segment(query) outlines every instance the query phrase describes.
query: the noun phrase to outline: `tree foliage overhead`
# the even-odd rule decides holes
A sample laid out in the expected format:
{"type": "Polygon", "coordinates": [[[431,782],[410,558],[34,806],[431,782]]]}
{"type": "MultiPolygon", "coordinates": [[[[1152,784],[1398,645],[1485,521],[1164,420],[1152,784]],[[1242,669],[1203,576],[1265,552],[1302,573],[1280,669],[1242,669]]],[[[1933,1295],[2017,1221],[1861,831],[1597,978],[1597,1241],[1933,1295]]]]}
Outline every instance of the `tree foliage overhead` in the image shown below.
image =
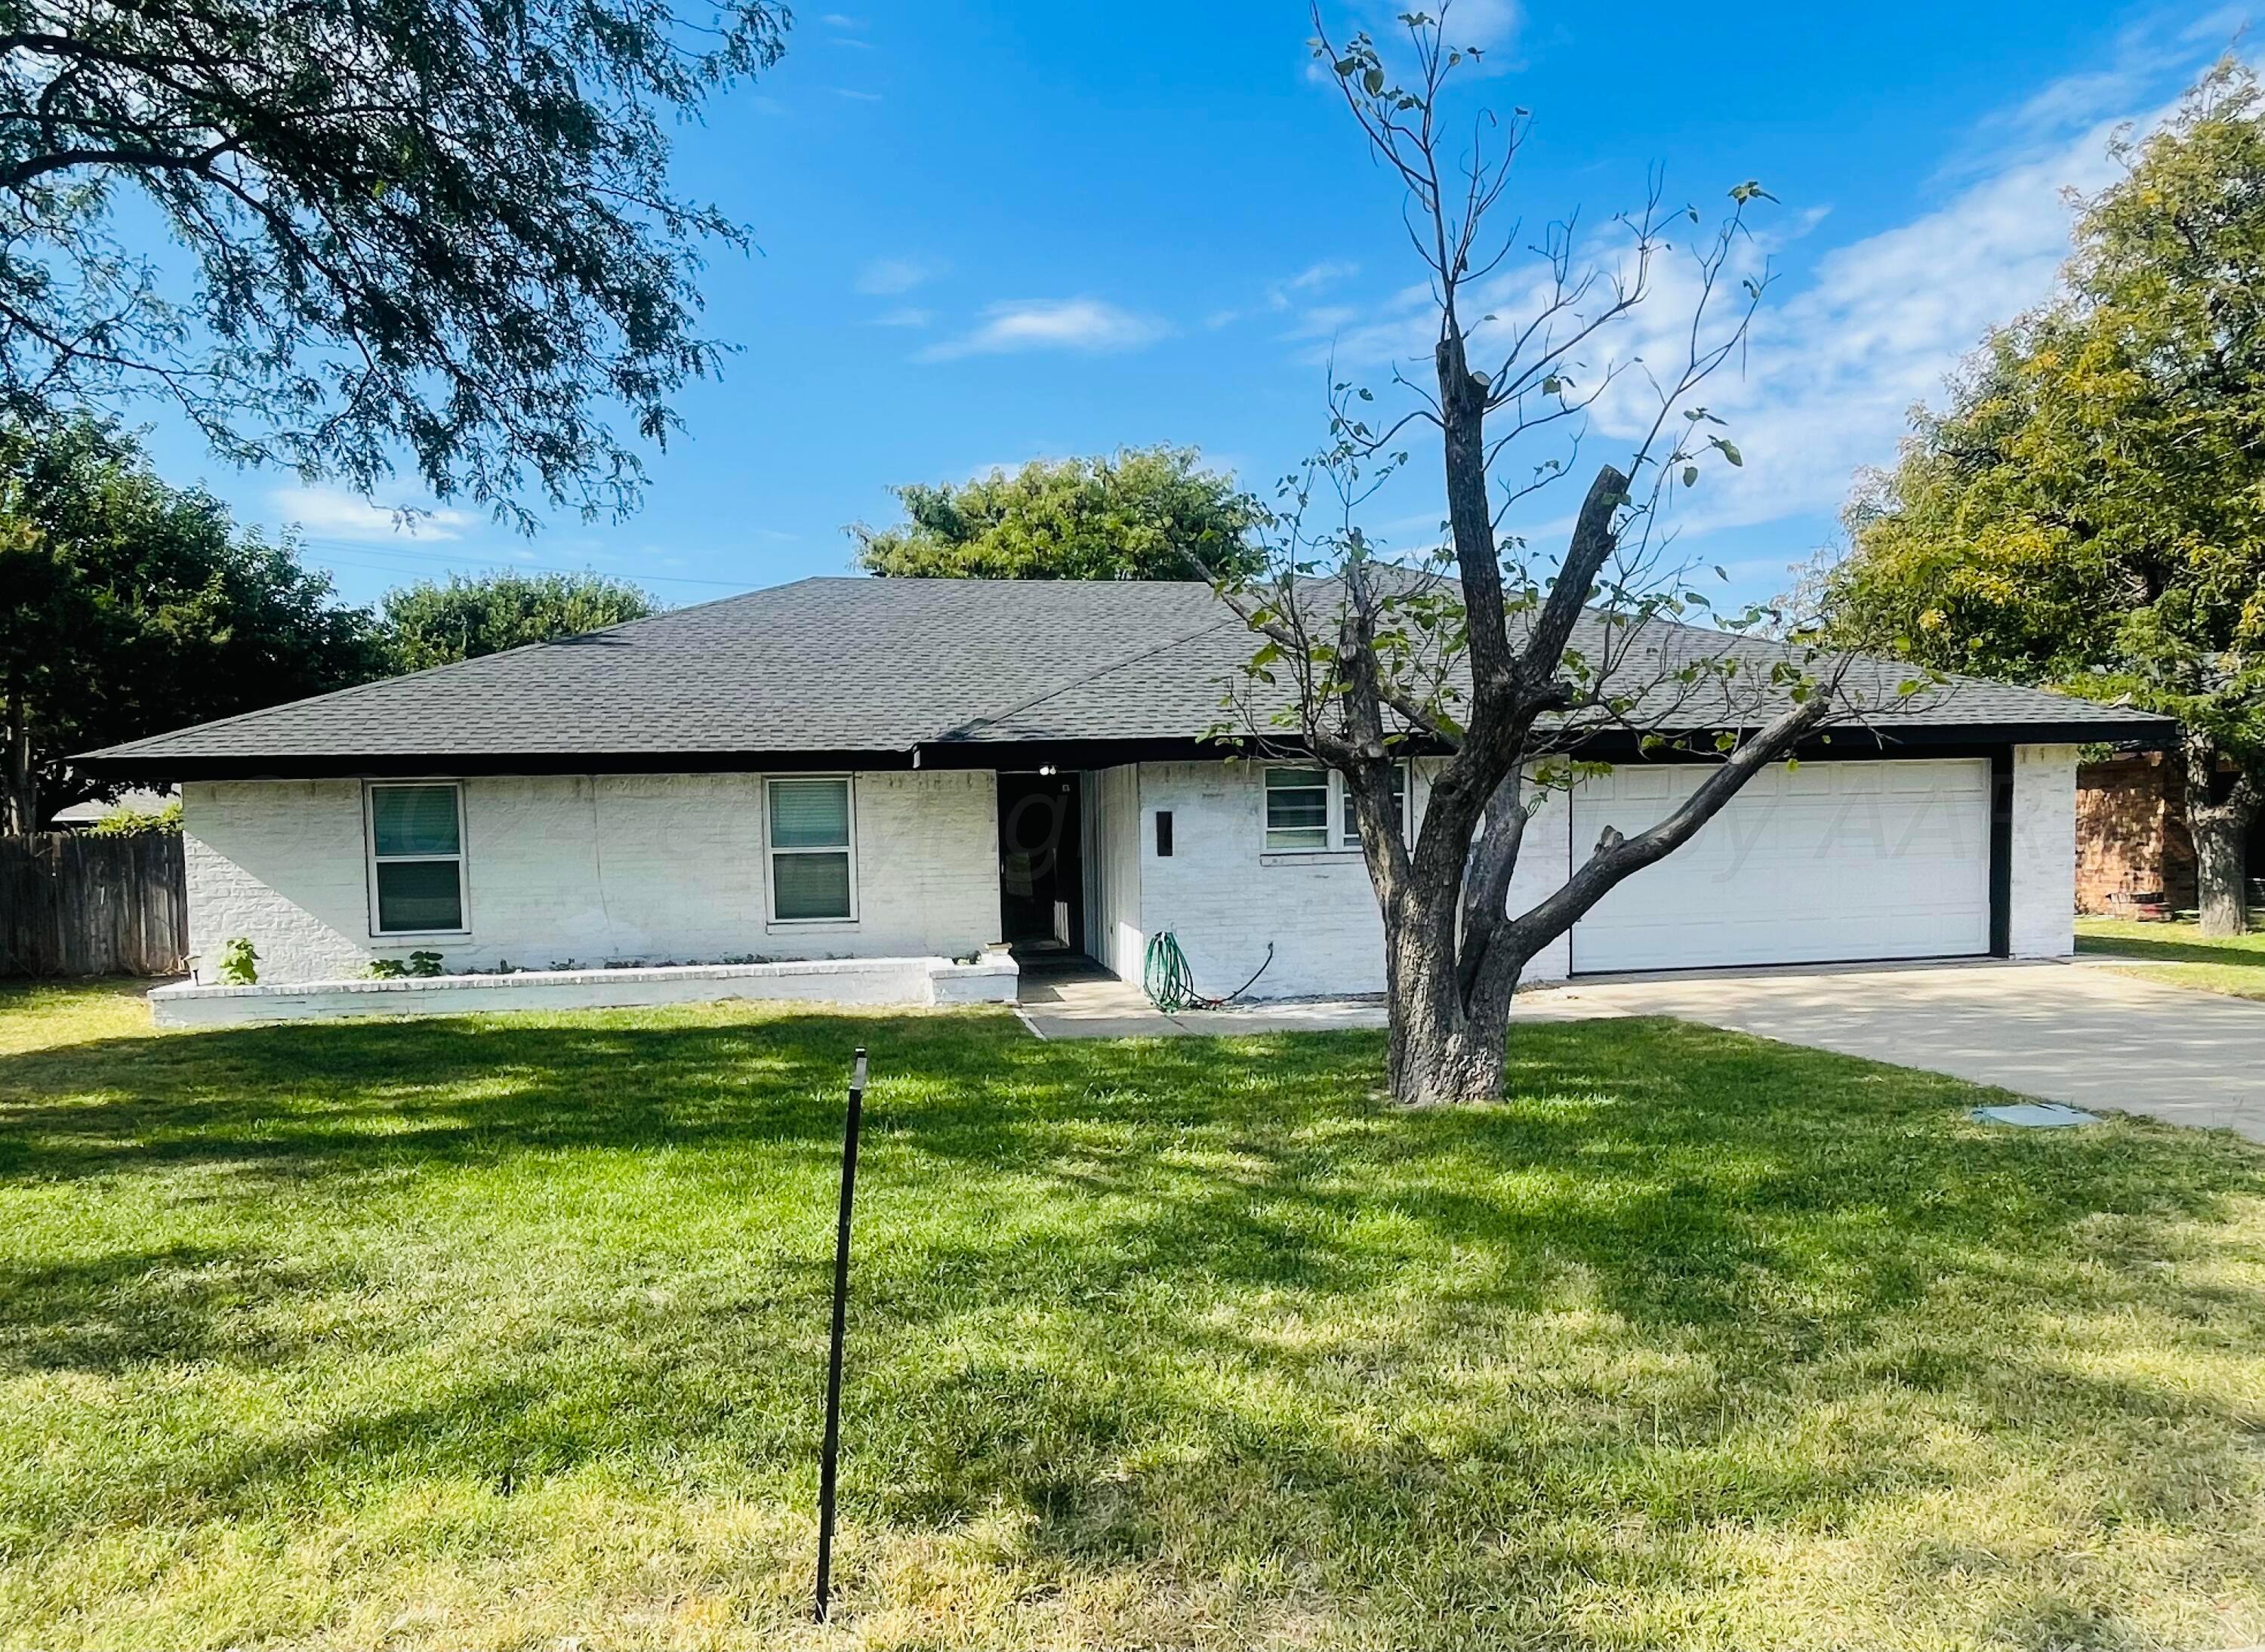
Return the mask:
{"type": "Polygon", "coordinates": [[[412,672],[586,632],[649,616],[659,608],[652,597],[636,585],[593,573],[527,573],[502,571],[477,576],[453,575],[444,582],[423,581],[387,593],[382,605],[381,622],[385,648],[393,671],[412,672]]]}
{"type": "Polygon", "coordinates": [[[860,567],[878,576],[1017,579],[1187,579],[1205,565],[1239,572],[1254,565],[1249,536],[1264,513],[1227,475],[1202,469],[1196,448],[1162,446],[1124,449],[1111,456],[1032,462],[1010,476],[1001,469],[962,484],[911,484],[891,490],[905,506],[907,523],[882,530],[854,524],[860,567]]]}
{"type": "Polygon", "coordinates": [[[399,448],[438,496],[467,495],[508,511],[522,484],[586,510],[633,502],[642,469],[615,425],[657,440],[673,426],[672,393],[716,364],[717,347],[697,332],[699,244],[741,233],[722,214],[671,191],[669,123],[778,56],[787,14],[769,0],[727,0],[681,13],[664,0],[535,0],[457,5],[433,0],[208,0],[153,6],[130,0],[0,0],[0,405],[18,417],[142,392],[169,397],[230,457],[336,473],[366,489],[387,475],[399,448]],[[168,262],[148,250],[164,237],[187,254],[168,262]]]}
{"type": "MultiPolygon", "coordinates": [[[[2082,205],[2062,299],[1995,333],[1955,384],[1945,411],[1920,413],[1896,469],[1868,479],[1848,510],[1851,553],[1822,580],[1821,607],[1839,637],[1943,667],[2015,678],[2155,710],[2181,721],[2208,884],[2212,836],[2238,838],[2265,787],[2265,113],[2254,76],[2228,60],[2192,91],[2174,120],[2141,142],[2118,144],[2124,177],[2082,205]],[[2212,780],[2223,757],[2240,768],[2233,786],[2212,780]]],[[[2222,896],[2238,901],[2239,864],[2218,868],[2222,896]]]]}
{"type": "Polygon", "coordinates": [[[368,611],[334,605],[329,577],[301,565],[292,549],[237,529],[222,504],[200,491],[171,488],[155,477],[133,439],[98,421],[81,419],[42,429],[0,428],[0,715],[7,758],[0,796],[0,830],[34,831],[64,808],[116,790],[70,768],[68,754],[366,680],[384,672],[368,611]]]}

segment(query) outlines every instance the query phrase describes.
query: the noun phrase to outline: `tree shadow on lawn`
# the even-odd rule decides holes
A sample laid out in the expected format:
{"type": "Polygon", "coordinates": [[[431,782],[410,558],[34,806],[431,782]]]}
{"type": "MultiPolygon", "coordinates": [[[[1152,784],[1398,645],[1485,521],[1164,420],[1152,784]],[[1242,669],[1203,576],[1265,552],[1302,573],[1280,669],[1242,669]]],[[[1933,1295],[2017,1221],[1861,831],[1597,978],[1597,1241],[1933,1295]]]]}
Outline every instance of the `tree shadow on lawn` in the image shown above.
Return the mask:
{"type": "Polygon", "coordinates": [[[2108,935],[2078,934],[2075,949],[2082,954],[2123,957],[2139,962],[2216,964],[2232,969],[2257,971],[2261,985],[2265,985],[2265,934],[2252,931],[2245,945],[2241,941],[2214,942],[2165,939],[2119,932],[2108,935]]]}
{"type": "Polygon", "coordinates": [[[244,1247],[181,1242],[43,1262],[0,1259],[0,1376],[11,1369],[118,1373],[147,1363],[188,1364],[225,1360],[244,1370],[282,1366],[303,1356],[311,1335],[288,1328],[288,1314],[272,1312],[300,1299],[366,1288],[368,1281],[356,1269],[335,1264],[322,1267],[244,1247]]]}
{"type": "MultiPolygon", "coordinates": [[[[2181,1223],[2222,1223],[2265,1188],[2265,1152],[2234,1139],[2122,1120],[2079,1131],[2021,1132],[1972,1123],[1973,1086],[1675,1022],[1628,1021],[1517,1029],[1510,1103],[1406,1113],[1373,1099],[1382,1042],[1371,1033],[1038,1044],[999,1019],[786,1016],[598,1023],[462,1020],[282,1027],[109,1042],[0,1059],[0,1194],[64,1182],[98,1202],[144,1178],[195,1177],[198,1197],[247,1210],[314,1200],[339,1226],[411,1176],[511,1166],[538,1177],[585,1154],[666,1155],[672,1197],[653,1223],[732,1210],[754,1168],[786,1192],[796,1242],[721,1255],[666,1304],[634,1314],[574,1290],[424,1391],[363,1399],[293,1437],[120,1470],[121,1509],[158,1483],[225,1509],[316,1496],[340,1463],[382,1480],[563,1473],[588,1463],[805,1503],[811,1488],[841,1108],[849,1046],[873,1055],[853,1314],[848,1516],[871,1531],[950,1529],[1003,1510],[1021,1516],[1031,1553],[1065,1565],[1127,1561],[1203,1575],[1278,1550],[1338,1590],[1386,1586],[1412,1564],[1439,1600],[1514,1600],[1535,1576],[1704,1587],[1703,1546],[1627,1547],[1628,1520],[1695,1535],[1733,1523],[1824,1530],[1971,1470],[1914,1453],[1929,1429],[1974,1437],[2007,1466],[2044,1460],[2073,1428],[2170,1486],[2254,1486],[2256,1420],[2201,1385],[2136,1388],[2040,1344],[2056,1326],[2144,1326],[2165,1357],[2265,1358],[2265,1299],[2178,1266],[2181,1223]],[[1821,1438],[1803,1419],[1841,1408],[1821,1438]]],[[[0,1274],[0,1351],[100,1369],[231,1357],[224,1317],[367,1286],[353,1263],[149,1244],[0,1274]]]]}

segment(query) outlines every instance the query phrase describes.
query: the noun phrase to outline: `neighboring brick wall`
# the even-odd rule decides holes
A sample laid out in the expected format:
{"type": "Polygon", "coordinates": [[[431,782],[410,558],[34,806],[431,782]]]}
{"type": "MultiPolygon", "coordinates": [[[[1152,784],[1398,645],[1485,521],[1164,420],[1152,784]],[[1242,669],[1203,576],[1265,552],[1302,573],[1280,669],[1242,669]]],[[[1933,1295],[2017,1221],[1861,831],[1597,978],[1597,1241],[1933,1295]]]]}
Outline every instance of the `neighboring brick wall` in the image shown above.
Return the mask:
{"type": "Polygon", "coordinates": [[[227,938],[248,935],[260,954],[263,981],[288,982],[358,976],[373,958],[430,948],[453,970],[632,960],[697,962],[753,955],[773,958],[960,955],[995,940],[1000,923],[995,778],[988,770],[858,774],[855,778],[858,921],[819,927],[768,923],[763,855],[765,810],[761,777],[749,775],[474,778],[464,782],[471,934],[462,938],[371,938],[364,855],[361,789],[359,781],[197,782],[183,789],[191,946],[208,975],[227,938]]]}
{"type": "Polygon", "coordinates": [[[2071,956],[2074,949],[2078,748],[2072,746],[2014,746],[2008,939],[2014,957],[2052,958],[2071,956]]]}
{"type": "Polygon", "coordinates": [[[2185,821],[2181,782],[2176,764],[2159,753],[2144,753],[2081,765],[2078,775],[2076,905],[2079,911],[2097,913],[2118,909],[2113,896],[2162,891],[2174,909],[2191,907],[2196,899],[2193,848],[2185,821]]]}

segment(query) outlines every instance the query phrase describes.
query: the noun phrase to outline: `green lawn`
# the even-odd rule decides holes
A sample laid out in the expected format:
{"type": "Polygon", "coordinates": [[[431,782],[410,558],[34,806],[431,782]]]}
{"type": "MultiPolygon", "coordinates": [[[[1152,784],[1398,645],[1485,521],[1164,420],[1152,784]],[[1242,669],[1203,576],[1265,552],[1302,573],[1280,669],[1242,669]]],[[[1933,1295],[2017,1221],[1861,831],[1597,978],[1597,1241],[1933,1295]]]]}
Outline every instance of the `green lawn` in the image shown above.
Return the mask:
{"type": "Polygon", "coordinates": [[[2265,1636],[2265,1148],[2137,1121],[2031,1133],[1970,1122],[1980,1092],[1956,1081],[1656,1020],[1519,1030],[1511,1104],[1403,1115],[1373,1100],[1381,1044],[1373,1034],[1041,1045],[1004,1015],[833,1017],[723,1005],[645,1013],[148,1034],[130,999],[0,993],[0,1637],[7,1647],[2227,1647],[2265,1636]],[[855,1041],[874,1057],[846,1417],[843,1618],[820,1634],[805,1613],[841,1081],[855,1041]]]}
{"type": "Polygon", "coordinates": [[[2077,948],[2079,952],[2109,955],[2134,960],[2129,967],[2118,965],[2119,972],[2165,984],[2242,997],[2265,999],[2265,931],[2254,930],[2242,936],[2203,939],[2194,922],[2144,922],[2100,918],[2079,918],[2077,922],[2077,948]]]}

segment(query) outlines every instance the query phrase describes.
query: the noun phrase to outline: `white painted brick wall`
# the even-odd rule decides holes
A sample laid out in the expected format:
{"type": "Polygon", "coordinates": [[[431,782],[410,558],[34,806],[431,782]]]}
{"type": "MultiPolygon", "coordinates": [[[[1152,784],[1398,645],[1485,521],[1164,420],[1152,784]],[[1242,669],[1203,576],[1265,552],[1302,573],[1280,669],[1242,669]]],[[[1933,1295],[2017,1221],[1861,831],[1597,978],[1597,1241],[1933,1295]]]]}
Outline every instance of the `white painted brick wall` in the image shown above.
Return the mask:
{"type": "MultiPolygon", "coordinates": [[[[1274,961],[1252,989],[1254,998],[1382,992],[1384,985],[1383,930],[1373,890],[1358,850],[1271,855],[1264,850],[1263,766],[1248,763],[1143,763],[1138,797],[1140,906],[1145,932],[1172,928],[1189,959],[1199,992],[1221,994],[1238,986],[1264,959],[1269,941],[1276,947],[1274,961]],[[1175,855],[1164,861],[1154,855],[1154,814],[1162,808],[1175,811],[1175,855]]],[[[1511,910],[1520,912],[1562,884],[1566,875],[1569,809],[1555,796],[1529,825],[1511,894],[1511,910]]],[[[1536,957],[1525,976],[1528,981],[1560,980],[1567,974],[1569,950],[1562,939],[1536,957]]],[[[1414,778],[1414,818],[1420,822],[1431,764],[1418,763],[1414,778]]]]}
{"type": "Polygon", "coordinates": [[[779,925],[768,922],[763,860],[764,805],[761,776],[748,775],[473,778],[464,782],[470,935],[458,939],[371,937],[359,781],[194,782],[183,789],[191,946],[208,979],[228,938],[248,935],[260,955],[262,981],[299,981],[359,976],[371,959],[430,948],[452,969],[641,960],[696,962],[749,954],[776,958],[962,955],[995,939],[999,926],[995,777],[988,771],[868,772],[855,776],[859,917],[851,924],[779,925]]]}
{"type": "Polygon", "coordinates": [[[1140,775],[1140,861],[1141,928],[1149,935],[1171,928],[1189,961],[1198,992],[1217,996],[1234,990],[1260,966],[1271,941],[1275,959],[1252,990],[1254,997],[1283,997],[1380,992],[1384,986],[1382,925],[1359,852],[1264,854],[1263,767],[1254,762],[1143,763],[1140,775]],[[1156,857],[1153,816],[1164,808],[1175,812],[1175,853],[1169,860],[1156,857]]]}
{"type": "Polygon", "coordinates": [[[2072,745],[2016,746],[2014,749],[2012,843],[2008,936],[2011,952],[2015,957],[2050,958],[2072,956],[2074,950],[2076,782],[2078,748],[2072,745]]]}

